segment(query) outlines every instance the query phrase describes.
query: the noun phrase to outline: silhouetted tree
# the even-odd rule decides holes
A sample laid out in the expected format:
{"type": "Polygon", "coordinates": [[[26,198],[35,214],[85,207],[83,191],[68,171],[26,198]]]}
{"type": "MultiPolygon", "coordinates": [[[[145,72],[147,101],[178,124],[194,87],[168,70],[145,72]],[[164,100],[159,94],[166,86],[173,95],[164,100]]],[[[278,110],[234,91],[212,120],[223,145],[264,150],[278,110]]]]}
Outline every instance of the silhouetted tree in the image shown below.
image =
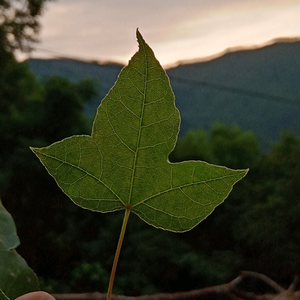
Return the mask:
{"type": "Polygon", "coordinates": [[[40,24],[38,19],[41,15],[45,4],[48,0],[0,0],[0,54],[4,51],[13,52],[17,49],[26,52],[30,51],[32,48],[32,43],[37,42],[37,35],[40,28],[40,24]]]}

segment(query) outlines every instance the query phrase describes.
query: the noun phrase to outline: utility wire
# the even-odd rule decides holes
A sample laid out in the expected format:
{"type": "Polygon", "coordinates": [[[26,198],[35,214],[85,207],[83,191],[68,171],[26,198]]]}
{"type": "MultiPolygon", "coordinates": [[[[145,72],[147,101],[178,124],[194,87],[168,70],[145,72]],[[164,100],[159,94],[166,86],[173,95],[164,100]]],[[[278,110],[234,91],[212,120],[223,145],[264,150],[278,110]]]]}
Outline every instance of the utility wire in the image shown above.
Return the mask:
{"type": "Polygon", "coordinates": [[[274,95],[271,95],[267,93],[262,92],[258,92],[240,88],[230,87],[223,85],[208,82],[204,81],[200,81],[192,79],[187,79],[174,76],[170,75],[168,75],[170,79],[170,80],[188,84],[196,86],[200,86],[214,90],[223,91],[235,94],[243,95],[274,101],[286,104],[294,105],[300,107],[300,101],[295,99],[288,98],[274,95]]]}
{"type": "MultiPolygon", "coordinates": [[[[274,101],[295,106],[300,107],[300,101],[295,99],[288,98],[269,94],[268,93],[260,92],[253,91],[241,88],[230,87],[223,85],[193,79],[181,78],[176,76],[168,75],[170,80],[178,82],[196,86],[201,86],[213,90],[227,92],[235,94],[249,96],[257,98],[265,99],[270,101],[274,101]]],[[[90,63],[93,62],[86,59],[82,59],[74,57],[69,56],[57,51],[38,47],[37,49],[46,52],[50,52],[57,55],[52,56],[57,59],[65,59],[90,63]]],[[[107,67],[115,68],[115,66],[111,65],[107,65],[107,67]]]]}

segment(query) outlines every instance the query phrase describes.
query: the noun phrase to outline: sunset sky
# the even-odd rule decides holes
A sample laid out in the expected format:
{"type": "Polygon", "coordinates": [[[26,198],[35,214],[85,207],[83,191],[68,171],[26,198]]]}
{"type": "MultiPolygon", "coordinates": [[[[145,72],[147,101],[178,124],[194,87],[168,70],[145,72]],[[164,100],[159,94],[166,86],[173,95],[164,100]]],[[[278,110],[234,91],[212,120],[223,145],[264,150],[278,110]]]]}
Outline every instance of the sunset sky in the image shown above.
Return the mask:
{"type": "Polygon", "coordinates": [[[126,64],[137,49],[135,34],[137,26],[144,38],[154,51],[157,57],[163,66],[167,66],[178,61],[204,58],[221,52],[230,47],[261,45],[275,38],[284,37],[300,37],[300,0],[183,0],[57,0],[48,3],[41,19],[42,27],[40,34],[40,42],[31,56],[37,58],[50,58],[62,56],[79,59],[96,60],[100,62],[113,61],[126,64]]]}

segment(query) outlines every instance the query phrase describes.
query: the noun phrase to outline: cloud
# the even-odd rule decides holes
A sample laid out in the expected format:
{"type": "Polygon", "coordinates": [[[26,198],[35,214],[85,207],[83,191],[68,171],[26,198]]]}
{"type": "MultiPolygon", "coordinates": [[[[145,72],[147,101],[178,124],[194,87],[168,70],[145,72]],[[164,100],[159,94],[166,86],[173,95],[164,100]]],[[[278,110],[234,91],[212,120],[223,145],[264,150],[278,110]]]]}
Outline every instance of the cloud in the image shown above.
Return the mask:
{"type": "Polygon", "coordinates": [[[60,0],[48,3],[48,8],[41,20],[43,28],[41,34],[41,44],[36,48],[40,49],[53,50],[54,52],[38,50],[34,55],[40,56],[45,54],[52,56],[55,52],[78,58],[101,60],[113,60],[125,63],[137,49],[135,31],[138,27],[148,43],[151,45],[160,61],[164,64],[168,64],[177,60],[205,56],[219,52],[230,46],[247,45],[255,43],[260,43],[279,36],[300,35],[300,6],[298,0],[263,0],[209,0],[152,0],[60,0]]]}

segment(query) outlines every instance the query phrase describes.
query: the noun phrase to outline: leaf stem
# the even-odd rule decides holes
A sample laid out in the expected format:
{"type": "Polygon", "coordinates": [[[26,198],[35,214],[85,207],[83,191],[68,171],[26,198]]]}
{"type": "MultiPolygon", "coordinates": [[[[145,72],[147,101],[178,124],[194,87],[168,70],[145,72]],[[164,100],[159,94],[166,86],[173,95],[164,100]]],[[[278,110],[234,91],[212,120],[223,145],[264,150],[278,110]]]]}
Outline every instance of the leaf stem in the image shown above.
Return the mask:
{"type": "Polygon", "coordinates": [[[125,213],[121,230],[117,247],[116,251],[112,268],[111,273],[108,290],[107,295],[107,300],[110,300],[111,298],[113,286],[115,275],[116,270],[120,253],[127,225],[130,213],[130,207],[126,207],[125,213]]]}

